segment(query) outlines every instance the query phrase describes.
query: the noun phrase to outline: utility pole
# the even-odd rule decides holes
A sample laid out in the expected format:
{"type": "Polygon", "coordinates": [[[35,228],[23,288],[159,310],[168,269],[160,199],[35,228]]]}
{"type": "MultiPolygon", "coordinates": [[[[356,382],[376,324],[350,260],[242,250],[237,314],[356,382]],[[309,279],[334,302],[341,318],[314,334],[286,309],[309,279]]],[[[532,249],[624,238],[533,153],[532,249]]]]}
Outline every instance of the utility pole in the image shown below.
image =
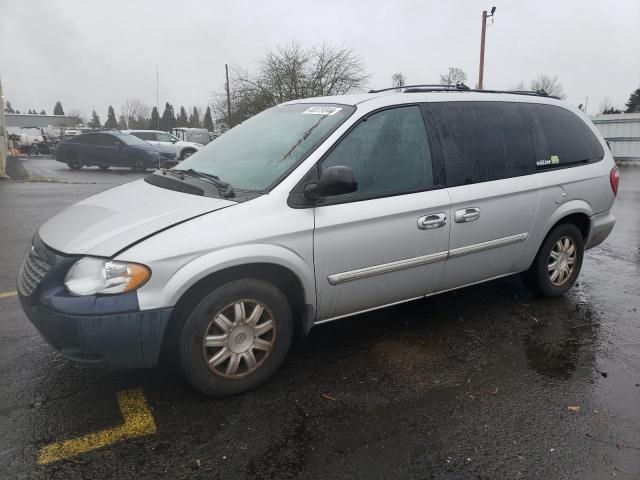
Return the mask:
{"type": "Polygon", "coordinates": [[[5,125],[4,104],[4,97],[3,99],[1,80],[0,81],[0,179],[6,178],[6,171],[7,149],[7,137],[5,125]]]}
{"type": "Polygon", "coordinates": [[[158,115],[157,116],[157,122],[156,129],[159,130],[159,123],[160,119],[159,110],[159,77],[158,64],[156,64],[156,107],[158,115]]]}
{"type": "Polygon", "coordinates": [[[226,89],[227,97],[228,119],[228,128],[231,129],[233,125],[232,120],[231,106],[230,93],[229,79],[228,66],[229,65],[225,64],[226,78],[226,89]]]}
{"type": "Polygon", "coordinates": [[[482,18],[481,41],[480,56],[479,73],[479,78],[477,88],[479,89],[483,89],[484,58],[485,49],[485,45],[486,25],[487,18],[492,17],[495,13],[497,7],[493,6],[489,15],[485,9],[482,14],[482,18]]]}

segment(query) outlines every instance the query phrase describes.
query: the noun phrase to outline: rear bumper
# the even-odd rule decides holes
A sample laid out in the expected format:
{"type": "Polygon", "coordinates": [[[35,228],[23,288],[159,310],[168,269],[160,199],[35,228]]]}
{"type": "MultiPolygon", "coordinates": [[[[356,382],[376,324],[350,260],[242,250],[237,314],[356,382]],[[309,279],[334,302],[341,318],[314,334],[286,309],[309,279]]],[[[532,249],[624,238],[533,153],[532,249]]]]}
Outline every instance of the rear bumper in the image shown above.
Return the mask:
{"type": "Polygon", "coordinates": [[[164,333],[172,308],[165,309],[106,315],[72,315],[56,312],[41,306],[23,306],[24,310],[30,320],[48,342],[65,357],[80,363],[113,368],[144,368],[157,366],[164,333]]]}
{"type": "Polygon", "coordinates": [[[591,218],[589,237],[586,242],[585,249],[593,248],[603,242],[611,232],[615,224],[616,218],[609,212],[593,215],[591,218]]]}

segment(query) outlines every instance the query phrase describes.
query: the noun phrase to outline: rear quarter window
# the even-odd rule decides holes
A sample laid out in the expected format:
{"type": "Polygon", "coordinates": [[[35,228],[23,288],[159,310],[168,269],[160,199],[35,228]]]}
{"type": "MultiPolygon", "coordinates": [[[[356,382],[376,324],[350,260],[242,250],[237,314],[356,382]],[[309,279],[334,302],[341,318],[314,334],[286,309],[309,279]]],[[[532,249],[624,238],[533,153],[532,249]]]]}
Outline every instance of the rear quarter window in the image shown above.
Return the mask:
{"type": "Polygon", "coordinates": [[[433,112],[442,146],[445,163],[447,186],[454,186],[489,181],[535,173],[535,157],[528,123],[519,108],[519,103],[481,101],[483,102],[438,102],[429,104],[428,108],[433,112]]]}
{"type": "Polygon", "coordinates": [[[575,114],[564,108],[552,105],[534,104],[522,104],[522,109],[529,117],[532,127],[532,133],[536,156],[536,166],[538,170],[563,167],[582,164],[600,160],[604,157],[604,151],[598,139],[584,121],[575,114]]]}

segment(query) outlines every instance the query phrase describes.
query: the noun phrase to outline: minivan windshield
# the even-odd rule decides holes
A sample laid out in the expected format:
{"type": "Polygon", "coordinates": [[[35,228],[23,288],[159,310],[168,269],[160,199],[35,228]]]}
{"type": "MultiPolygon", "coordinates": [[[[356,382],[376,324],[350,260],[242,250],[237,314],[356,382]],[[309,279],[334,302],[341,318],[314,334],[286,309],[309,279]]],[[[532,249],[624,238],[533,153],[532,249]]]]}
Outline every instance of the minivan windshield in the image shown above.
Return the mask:
{"type": "Polygon", "coordinates": [[[261,191],[268,189],[306,157],[355,110],[355,107],[336,104],[293,104],[278,106],[268,109],[236,126],[178,165],[177,170],[191,170],[219,177],[221,181],[227,182],[235,189],[261,191]]]}

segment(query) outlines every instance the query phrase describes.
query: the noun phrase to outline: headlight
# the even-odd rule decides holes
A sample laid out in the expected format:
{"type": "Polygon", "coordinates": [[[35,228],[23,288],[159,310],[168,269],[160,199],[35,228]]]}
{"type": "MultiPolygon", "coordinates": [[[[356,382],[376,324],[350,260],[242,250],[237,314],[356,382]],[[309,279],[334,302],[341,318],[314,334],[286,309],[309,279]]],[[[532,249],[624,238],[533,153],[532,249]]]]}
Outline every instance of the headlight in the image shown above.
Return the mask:
{"type": "Polygon", "coordinates": [[[138,264],[90,257],[85,257],[75,263],[65,277],[65,285],[70,292],[79,295],[108,294],[114,294],[127,292],[137,289],[147,282],[151,275],[150,271],[146,266],[138,264]]]}

